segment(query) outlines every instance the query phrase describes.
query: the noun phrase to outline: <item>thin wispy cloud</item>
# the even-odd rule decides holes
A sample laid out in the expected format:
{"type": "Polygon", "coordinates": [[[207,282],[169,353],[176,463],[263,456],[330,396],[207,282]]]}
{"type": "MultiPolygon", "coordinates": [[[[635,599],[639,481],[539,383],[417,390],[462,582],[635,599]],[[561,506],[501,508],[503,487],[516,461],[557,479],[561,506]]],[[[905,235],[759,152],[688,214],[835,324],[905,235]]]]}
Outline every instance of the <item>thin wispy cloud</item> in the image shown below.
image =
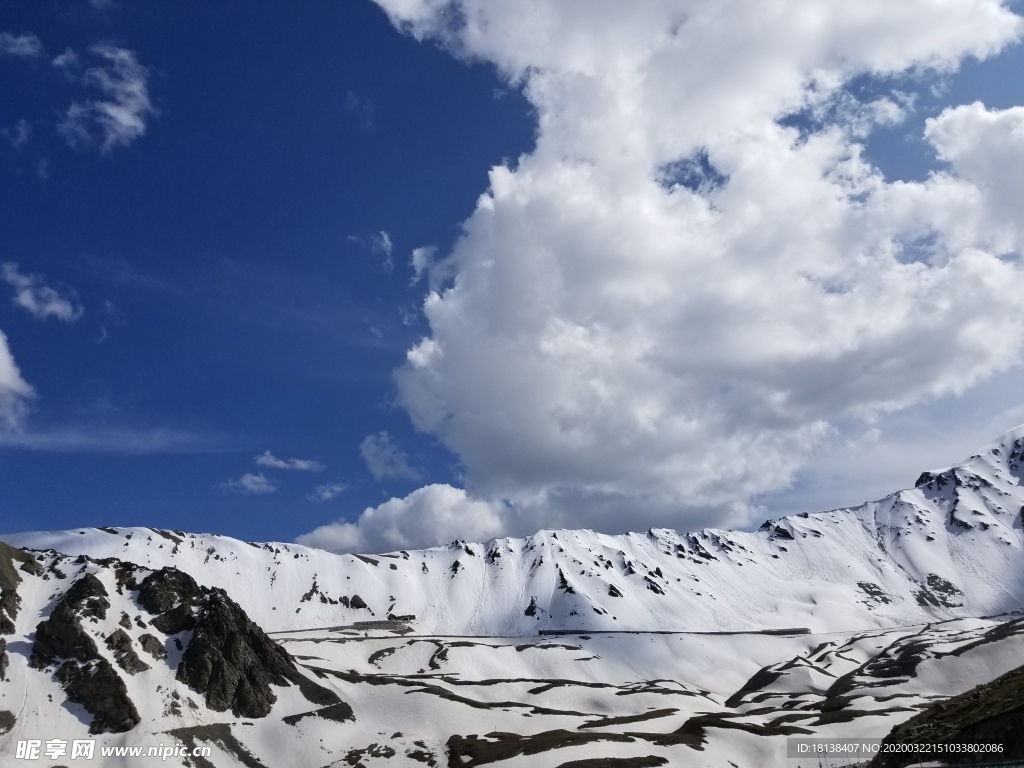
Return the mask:
{"type": "Polygon", "coordinates": [[[255,463],[260,466],[277,469],[319,472],[325,469],[325,465],[316,460],[291,458],[293,459],[279,459],[268,450],[263,453],[255,457],[255,463]]]}
{"type": "Polygon", "coordinates": [[[361,129],[365,132],[369,133],[376,130],[375,119],[376,108],[372,101],[349,89],[346,94],[346,110],[358,120],[361,129]]]}
{"type": "Polygon", "coordinates": [[[106,153],[119,146],[127,146],[146,133],[148,121],[155,113],[148,92],[148,69],[139,63],[133,51],[110,44],[101,44],[90,47],[89,51],[96,64],[85,70],[80,79],[86,87],[100,94],[99,98],[75,101],[67,109],[57,128],[71,147],[98,146],[101,152],[106,153]]]}
{"type": "Polygon", "coordinates": [[[360,445],[360,453],[368,469],[376,480],[382,480],[390,478],[415,480],[421,476],[410,464],[408,456],[386,430],[366,437],[360,445]]]}
{"type": "Polygon", "coordinates": [[[262,473],[245,473],[239,478],[226,481],[218,486],[223,492],[244,495],[266,495],[276,492],[278,487],[262,473]]]}
{"type": "Polygon", "coordinates": [[[7,56],[21,58],[35,58],[41,56],[43,52],[43,47],[40,39],[33,34],[15,34],[7,32],[0,32],[0,56],[7,56]]]}
{"type": "Polygon", "coordinates": [[[32,133],[32,125],[26,119],[19,119],[16,123],[11,126],[4,128],[0,132],[13,148],[19,149],[28,143],[32,133]]]}
{"type": "MultiPolygon", "coordinates": [[[[169,428],[126,425],[77,423],[55,427],[33,428],[30,420],[27,425],[23,405],[16,431],[0,431],[0,448],[55,453],[105,454],[127,456],[213,453],[236,449],[236,441],[226,435],[169,428]]],[[[0,351],[0,416],[4,410],[2,403],[5,389],[3,381],[3,355],[0,351]]],[[[14,390],[24,403],[32,394],[30,387],[27,395],[22,388],[14,390]]]]}
{"type": "Polygon", "coordinates": [[[12,262],[3,262],[0,266],[0,278],[14,289],[14,304],[24,309],[39,320],[53,318],[68,323],[73,323],[82,317],[84,310],[71,289],[58,289],[45,284],[42,275],[23,273],[17,264],[12,262]]]}
{"type": "Polygon", "coordinates": [[[342,483],[331,483],[317,486],[305,497],[310,501],[320,503],[329,501],[339,496],[346,490],[347,486],[342,483]]]}
{"type": "Polygon", "coordinates": [[[78,70],[80,66],[80,61],[76,52],[68,47],[65,51],[55,57],[51,60],[51,64],[54,68],[65,71],[66,74],[70,75],[78,70]]]}
{"type": "Polygon", "coordinates": [[[410,282],[411,285],[415,285],[426,275],[430,274],[435,265],[437,252],[436,246],[424,246],[413,249],[410,258],[410,266],[413,271],[413,276],[410,282]]]}
{"type": "Polygon", "coordinates": [[[394,246],[390,234],[386,231],[382,230],[370,236],[370,244],[373,252],[383,257],[382,264],[383,269],[388,272],[392,271],[393,265],[392,255],[394,246]]]}

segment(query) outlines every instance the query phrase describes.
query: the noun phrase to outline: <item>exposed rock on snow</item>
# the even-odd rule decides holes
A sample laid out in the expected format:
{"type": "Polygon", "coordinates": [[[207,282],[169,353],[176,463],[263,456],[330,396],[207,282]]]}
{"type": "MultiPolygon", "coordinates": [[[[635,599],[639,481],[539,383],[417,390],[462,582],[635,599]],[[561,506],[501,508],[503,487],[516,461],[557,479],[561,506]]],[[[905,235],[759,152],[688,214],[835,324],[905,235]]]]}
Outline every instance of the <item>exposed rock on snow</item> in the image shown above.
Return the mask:
{"type": "Polygon", "coordinates": [[[38,624],[30,662],[32,668],[43,669],[60,662],[54,676],[62,683],[69,699],[83,706],[93,716],[89,733],[128,731],[140,722],[140,716],[129,696],[124,682],[107,660],[100,655],[96,643],[83,626],[82,619],[104,619],[110,605],[105,587],[94,575],[88,573],[75,582],[46,619],[38,624]]]}
{"type": "Polygon", "coordinates": [[[120,627],[107,637],[106,646],[113,651],[118,665],[126,672],[133,675],[149,669],[149,665],[142,661],[132,647],[132,638],[120,627]]]}
{"type": "MultiPolygon", "coordinates": [[[[904,744],[943,744],[974,745],[983,750],[985,745],[1000,745],[1003,749],[999,753],[982,751],[943,756],[951,765],[985,763],[997,760],[1000,764],[1024,759],[1024,731],[1021,726],[1024,721],[1024,665],[980,686],[965,693],[937,703],[893,729],[883,742],[887,745],[904,744]]],[[[920,761],[920,756],[910,752],[881,753],[872,760],[870,768],[899,768],[920,761]]]]}
{"type": "Polygon", "coordinates": [[[179,666],[177,676],[194,690],[205,695],[207,706],[216,711],[231,710],[235,716],[260,718],[268,715],[276,698],[271,685],[284,686],[295,683],[314,704],[332,704],[339,701],[336,694],[307,680],[296,669],[289,655],[250,620],[243,610],[221,590],[211,590],[204,599],[195,621],[193,633],[179,666]]]}

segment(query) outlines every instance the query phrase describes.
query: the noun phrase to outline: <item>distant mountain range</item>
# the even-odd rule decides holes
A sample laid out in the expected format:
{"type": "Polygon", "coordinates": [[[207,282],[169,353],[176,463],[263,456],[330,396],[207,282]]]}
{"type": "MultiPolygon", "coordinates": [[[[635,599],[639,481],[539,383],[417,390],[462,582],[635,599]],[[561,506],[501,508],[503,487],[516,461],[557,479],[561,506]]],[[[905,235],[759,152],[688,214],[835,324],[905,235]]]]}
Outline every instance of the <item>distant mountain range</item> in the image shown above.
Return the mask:
{"type": "MultiPolygon", "coordinates": [[[[221,536],[144,528],[109,528],[2,535],[0,562],[0,763],[17,760],[19,741],[95,737],[99,746],[210,746],[212,755],[156,765],[457,765],[590,766],[693,765],[785,765],[786,736],[881,736],[939,698],[962,694],[1024,664],[1024,622],[1013,615],[1024,607],[1024,426],[953,468],[923,473],[915,487],[854,508],[768,520],[755,532],[653,530],[614,536],[582,530],[541,531],[532,536],[376,555],[338,555],[293,544],[245,542],[221,536]]],[[[51,764],[77,765],[67,754],[51,764]]]]}

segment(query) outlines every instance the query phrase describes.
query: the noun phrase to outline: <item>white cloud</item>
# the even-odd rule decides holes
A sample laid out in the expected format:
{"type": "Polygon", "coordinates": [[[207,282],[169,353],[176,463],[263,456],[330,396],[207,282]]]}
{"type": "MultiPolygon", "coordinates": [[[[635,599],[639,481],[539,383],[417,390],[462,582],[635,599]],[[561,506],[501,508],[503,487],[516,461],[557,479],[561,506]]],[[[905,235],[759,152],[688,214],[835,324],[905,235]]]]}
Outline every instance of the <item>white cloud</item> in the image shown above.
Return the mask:
{"type": "Polygon", "coordinates": [[[256,465],[278,469],[308,471],[318,472],[325,469],[325,465],[316,460],[302,459],[279,459],[268,450],[254,458],[256,465]]]}
{"type": "Polygon", "coordinates": [[[951,167],[920,183],[890,182],[864,158],[859,140],[875,126],[900,122],[914,101],[905,94],[860,105],[845,88],[857,76],[884,78],[927,68],[950,72],[966,57],[989,57],[1020,37],[1023,21],[997,0],[766,4],[757,0],[660,0],[545,3],[535,0],[377,0],[397,26],[421,39],[437,40],[463,58],[489,61],[530,100],[539,123],[535,150],[510,167],[497,167],[451,254],[437,264],[453,279],[429,292],[423,309],[431,330],[396,374],[400,401],[420,430],[437,436],[460,457],[473,496],[512,501],[516,513],[504,520],[559,521],[610,528],[745,521],[751,497],[785,487],[814,450],[843,424],[873,424],[887,415],[973,386],[1019,363],[1024,338],[1024,271],[1010,253],[1021,251],[1021,171],[1024,149],[1019,138],[1020,111],[959,106],[928,122],[926,137],[951,167]],[[799,113],[816,115],[814,126],[802,133],[785,119],[799,113]]]}
{"type": "Polygon", "coordinates": [[[380,480],[391,478],[418,479],[420,475],[410,464],[408,456],[385,430],[368,436],[360,443],[360,452],[367,467],[375,479],[380,480]]]}
{"type": "Polygon", "coordinates": [[[393,248],[393,243],[389,234],[387,231],[382,230],[370,236],[370,242],[372,251],[377,254],[383,256],[382,267],[389,272],[393,269],[393,262],[392,258],[393,248]]]}
{"type": "Polygon", "coordinates": [[[982,198],[978,214],[985,219],[978,225],[990,230],[993,247],[1006,251],[1020,250],[1024,231],[1024,156],[1024,106],[1001,110],[988,110],[981,102],[947,109],[938,116],[927,120],[925,134],[941,158],[948,162],[955,175],[972,183],[982,198]]]}
{"type": "Polygon", "coordinates": [[[42,55],[43,48],[40,39],[32,34],[23,34],[17,35],[6,32],[0,32],[0,56],[10,56],[22,58],[34,58],[42,55]]]}
{"type": "Polygon", "coordinates": [[[79,58],[76,52],[70,48],[66,48],[65,51],[55,57],[51,61],[51,65],[55,68],[65,71],[67,73],[76,72],[80,64],[79,58]]]}
{"type": "Polygon", "coordinates": [[[504,517],[506,509],[499,503],[470,499],[464,490],[440,483],[419,488],[404,498],[394,498],[376,507],[366,508],[355,524],[341,521],[322,526],[297,538],[297,543],[338,552],[355,551],[378,552],[434,546],[457,539],[480,541],[498,536],[505,530],[504,517]]]}
{"type": "MultiPolygon", "coordinates": [[[[98,64],[87,69],[82,77],[82,83],[102,93],[102,98],[74,102],[67,108],[63,121],[57,126],[69,145],[74,147],[98,144],[102,152],[107,153],[115,147],[128,145],[145,134],[148,120],[155,112],[149,98],[147,82],[148,70],[138,62],[133,51],[107,44],[93,45],[89,50],[98,64]]],[[[68,56],[66,51],[58,60],[68,56]]]]}
{"type": "Polygon", "coordinates": [[[226,492],[248,495],[264,495],[276,492],[277,488],[263,473],[245,473],[239,478],[226,481],[217,487],[226,492]]]}
{"type": "Polygon", "coordinates": [[[14,304],[26,310],[39,320],[52,317],[65,322],[72,323],[78,320],[84,312],[83,308],[77,301],[74,292],[66,289],[62,291],[43,284],[43,277],[37,274],[26,274],[21,272],[17,264],[10,262],[5,262],[0,265],[0,278],[15,290],[14,304]]]}
{"type": "MultiPolygon", "coordinates": [[[[434,267],[437,251],[436,246],[424,246],[413,249],[410,260],[410,265],[414,274],[410,284],[416,285],[424,275],[430,275],[434,267]]],[[[431,284],[432,289],[435,286],[431,284]]]]}
{"type": "Polygon", "coordinates": [[[16,433],[20,431],[30,403],[35,394],[33,389],[23,378],[10,350],[6,336],[0,331],[0,438],[6,433],[16,433]]]}
{"type": "Polygon", "coordinates": [[[346,489],[346,485],[341,483],[331,483],[317,486],[307,495],[307,499],[314,502],[325,502],[333,499],[341,495],[346,489]]]}

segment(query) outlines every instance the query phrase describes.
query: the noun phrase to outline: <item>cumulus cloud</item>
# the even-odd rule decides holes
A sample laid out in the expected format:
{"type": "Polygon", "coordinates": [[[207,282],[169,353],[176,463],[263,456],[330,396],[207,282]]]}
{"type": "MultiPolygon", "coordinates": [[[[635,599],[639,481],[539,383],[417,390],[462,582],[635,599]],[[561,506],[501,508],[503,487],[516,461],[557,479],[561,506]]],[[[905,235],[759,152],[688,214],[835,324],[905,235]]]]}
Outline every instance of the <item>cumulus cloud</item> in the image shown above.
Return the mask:
{"type": "Polygon", "coordinates": [[[46,319],[52,317],[67,323],[73,323],[81,317],[84,311],[82,306],[78,303],[74,292],[67,289],[59,290],[44,284],[42,276],[37,274],[24,274],[16,263],[6,262],[0,264],[0,278],[15,290],[13,303],[24,309],[38,319],[46,319]]]}
{"type": "Polygon", "coordinates": [[[30,402],[34,396],[34,390],[23,378],[10,350],[6,336],[0,331],[0,435],[20,432],[24,419],[27,414],[30,402]]]}
{"type": "Polygon", "coordinates": [[[21,58],[34,58],[42,55],[43,47],[39,38],[32,34],[22,34],[18,35],[7,32],[0,32],[0,56],[9,56],[21,58]]]}
{"type": "MultiPolygon", "coordinates": [[[[876,125],[897,124],[914,102],[904,91],[862,105],[847,87],[857,78],[887,79],[926,69],[952,72],[964,58],[992,56],[1022,36],[1022,19],[997,0],[766,4],[757,0],[658,0],[545,3],[528,0],[377,0],[396,26],[417,38],[438,42],[462,58],[491,62],[509,83],[522,89],[538,117],[536,148],[512,165],[498,166],[453,250],[436,265],[452,278],[431,288],[423,307],[430,330],[397,373],[398,398],[419,430],[439,437],[462,460],[468,490],[477,498],[510,500],[518,520],[606,527],[745,523],[751,497],[786,486],[807,457],[845,422],[871,423],[903,408],[965,390],[1019,362],[1024,336],[1024,274],[1021,267],[1021,111],[955,106],[927,123],[926,138],[949,167],[920,182],[890,181],[865,158],[861,139],[876,125]],[[797,128],[793,115],[813,116],[797,128]]],[[[362,520],[342,536],[365,535],[362,520]]]]}
{"type": "Polygon", "coordinates": [[[302,459],[279,459],[268,450],[263,453],[255,457],[255,463],[260,466],[277,469],[319,472],[325,469],[325,465],[316,460],[302,459]]]}
{"type": "MultiPolygon", "coordinates": [[[[119,146],[127,146],[146,133],[148,119],[156,112],[150,101],[147,83],[149,70],[140,64],[132,51],[109,44],[98,44],[88,49],[97,65],[87,68],[81,79],[84,84],[100,93],[100,98],[73,102],[67,109],[58,129],[72,147],[97,145],[104,154],[119,146]]],[[[66,64],[73,63],[66,52],[53,63],[63,59],[66,64]]]]}
{"type": "Polygon", "coordinates": [[[247,495],[264,495],[276,492],[277,488],[263,473],[245,473],[239,478],[226,481],[217,487],[226,492],[247,495]]]}
{"type": "Polygon", "coordinates": [[[977,214],[984,218],[977,225],[989,229],[994,247],[1007,252],[1020,249],[1024,226],[1024,210],[1020,204],[1024,197],[1024,105],[1004,110],[987,109],[980,101],[972,104],[947,109],[926,122],[925,135],[943,160],[949,163],[951,174],[971,183],[981,199],[977,214]]]}
{"type": "Polygon", "coordinates": [[[481,541],[500,535],[505,529],[503,520],[506,510],[501,503],[470,499],[464,490],[444,484],[434,484],[420,488],[403,498],[393,498],[381,505],[365,509],[356,523],[341,521],[322,526],[295,539],[301,544],[337,552],[361,551],[378,552],[426,547],[458,539],[481,541]]]}
{"type": "Polygon", "coordinates": [[[382,431],[366,437],[360,445],[360,453],[367,467],[376,480],[381,480],[389,478],[410,479],[414,480],[419,478],[419,473],[411,467],[408,456],[391,437],[387,431],[382,431]]]}
{"type": "Polygon", "coordinates": [[[307,495],[307,500],[315,502],[324,502],[329,501],[339,496],[345,491],[347,486],[342,483],[330,483],[317,486],[307,495]]]}

